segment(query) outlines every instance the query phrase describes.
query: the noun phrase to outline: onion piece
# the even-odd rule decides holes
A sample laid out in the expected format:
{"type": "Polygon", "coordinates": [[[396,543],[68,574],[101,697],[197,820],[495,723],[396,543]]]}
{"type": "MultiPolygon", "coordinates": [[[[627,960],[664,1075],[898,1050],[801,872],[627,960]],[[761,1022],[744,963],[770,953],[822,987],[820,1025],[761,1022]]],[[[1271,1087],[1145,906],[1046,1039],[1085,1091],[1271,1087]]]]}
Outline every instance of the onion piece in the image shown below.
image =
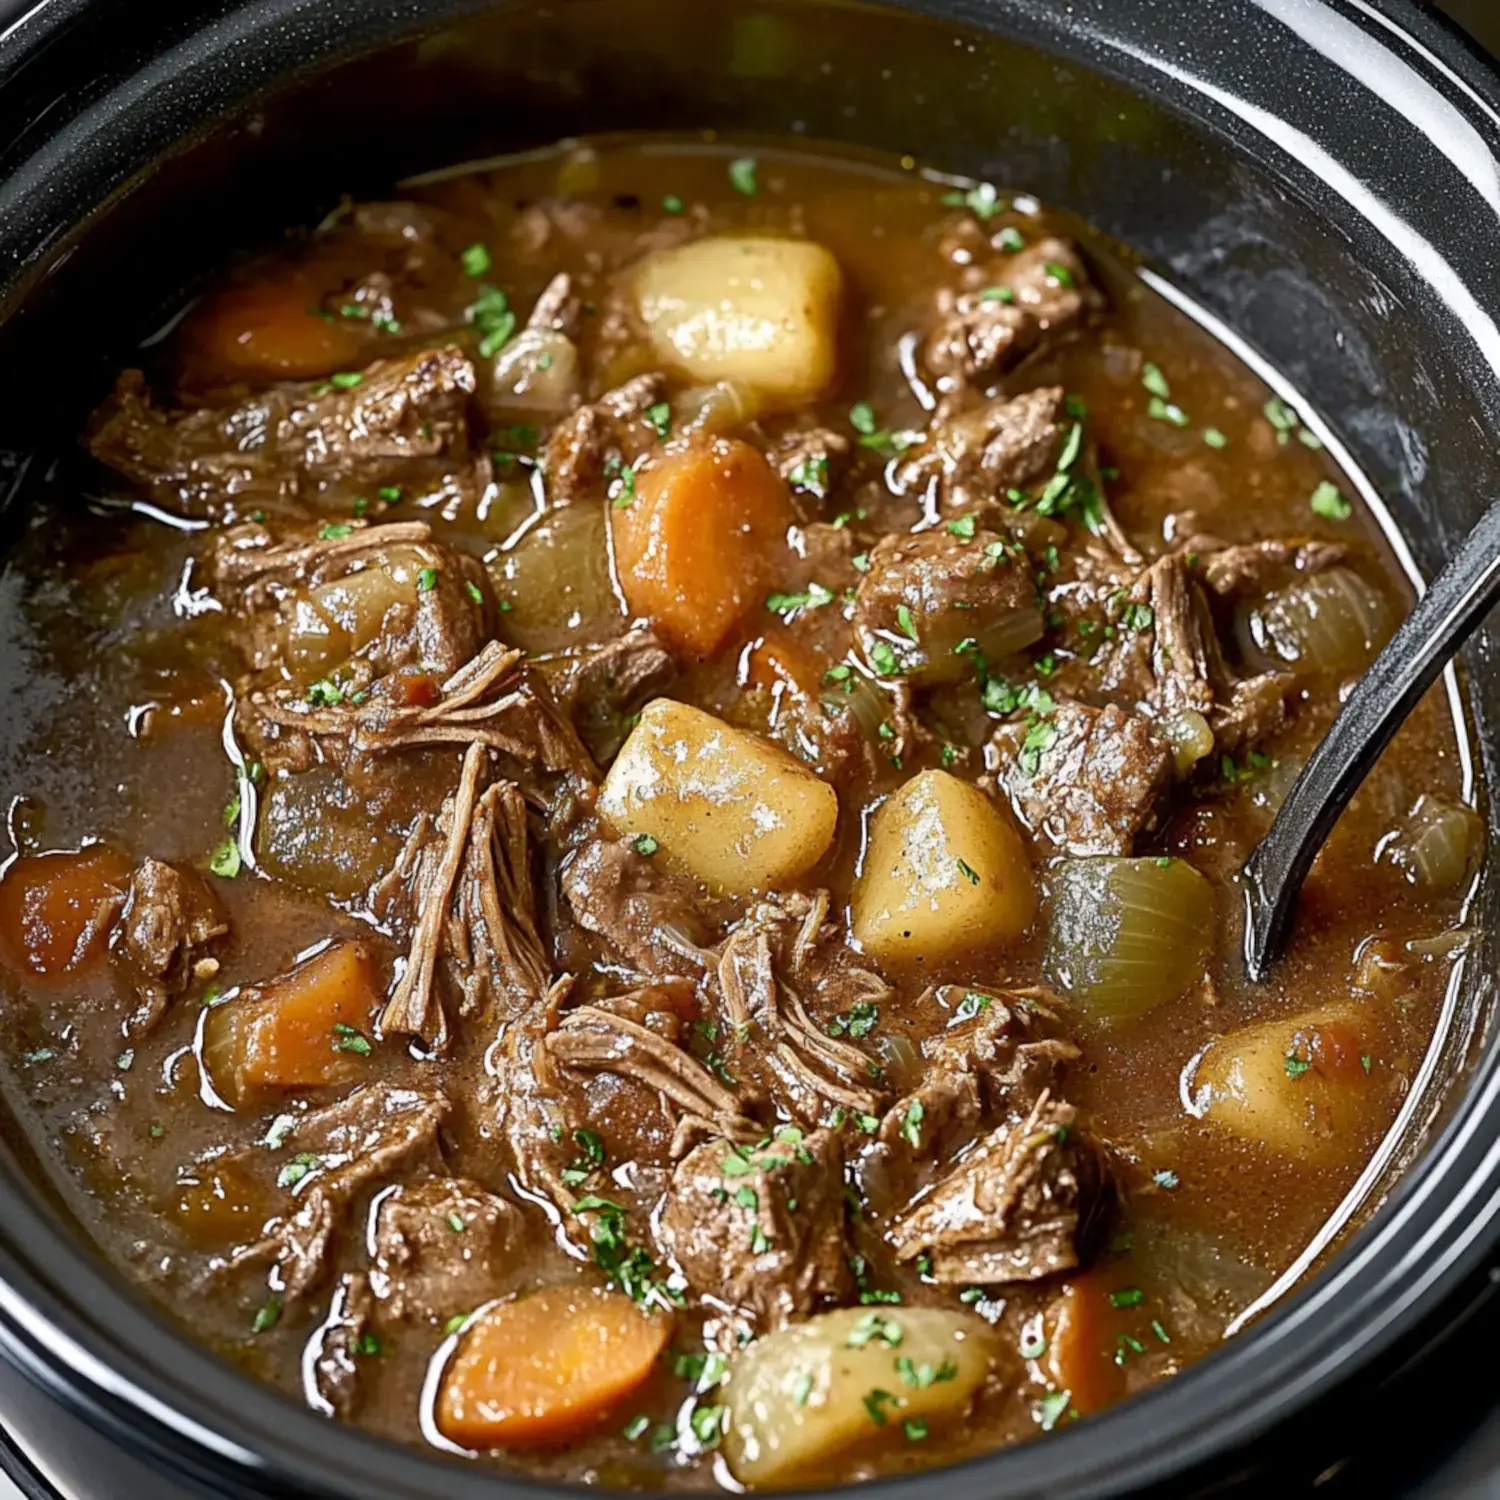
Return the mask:
{"type": "Polygon", "coordinates": [[[491,404],[502,409],[560,416],[569,412],[580,388],[580,360],[577,348],[566,335],[552,330],[525,329],[496,353],[491,369],[491,404]]]}
{"type": "Polygon", "coordinates": [[[1433,892],[1452,892],[1463,884],[1473,866],[1482,837],[1482,821],[1472,809],[1429,795],[1423,795],[1388,850],[1390,856],[1406,873],[1409,880],[1433,892]]]}
{"type": "Polygon", "coordinates": [[[1090,1018],[1102,1022],[1132,1021],[1182,994],[1202,972],[1214,931],[1214,898],[1211,884],[1192,866],[1178,858],[1105,858],[1068,860],[1058,865],[1053,882],[1053,918],[1046,958],[1048,978],[1090,1018]]]}
{"type": "Polygon", "coordinates": [[[1238,614],[1235,633],[1248,660],[1261,670],[1284,669],[1289,663],[1307,671],[1342,675],[1361,672],[1394,631],[1396,620],[1388,599],[1358,574],[1346,567],[1335,567],[1301,580],[1277,592],[1238,614]]]}

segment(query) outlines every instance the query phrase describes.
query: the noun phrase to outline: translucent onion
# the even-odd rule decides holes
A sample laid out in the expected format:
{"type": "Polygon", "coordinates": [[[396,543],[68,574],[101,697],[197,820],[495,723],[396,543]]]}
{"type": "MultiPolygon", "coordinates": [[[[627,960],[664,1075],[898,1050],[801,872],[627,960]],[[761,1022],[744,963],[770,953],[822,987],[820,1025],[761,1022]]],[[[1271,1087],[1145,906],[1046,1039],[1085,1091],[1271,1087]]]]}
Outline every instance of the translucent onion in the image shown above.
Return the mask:
{"type": "Polygon", "coordinates": [[[344,899],[363,893],[389,869],[400,843],[374,825],[366,804],[331,764],[296,775],[272,779],[265,793],[258,825],[256,851],[261,866],[269,876],[344,899]]]}
{"type": "Polygon", "coordinates": [[[1195,710],[1186,709],[1161,717],[1156,726],[1172,748],[1176,772],[1179,778],[1187,777],[1198,763],[1212,754],[1214,749],[1214,733],[1206,718],[1195,710]]]}
{"type": "Polygon", "coordinates": [[[956,682],[973,675],[977,664],[976,655],[990,666],[999,666],[1039,641],[1046,630],[1041,608],[1026,604],[986,618],[977,610],[938,609],[930,613],[913,611],[914,626],[921,645],[916,649],[896,649],[906,676],[925,685],[956,682]]]}
{"type": "Polygon", "coordinates": [[[887,723],[892,711],[892,701],[887,693],[857,669],[852,669],[843,681],[824,685],[823,700],[824,709],[835,715],[850,714],[862,736],[873,741],[879,737],[881,726],[887,723]]]}
{"type": "Polygon", "coordinates": [[[1240,612],[1235,628],[1247,660],[1265,671],[1294,665],[1308,671],[1343,675],[1362,671],[1391,635],[1397,621],[1388,600],[1357,573],[1340,566],[1308,577],[1240,612]]]}
{"type": "Polygon", "coordinates": [[[500,629],[506,641],[530,651],[553,651],[578,642],[604,640],[620,632],[625,614],[611,583],[605,511],[598,505],[572,505],[553,511],[529,528],[515,545],[490,564],[493,587],[501,606],[500,629]]]}
{"type": "Polygon", "coordinates": [[[390,548],[379,565],[373,565],[307,591],[294,601],[285,632],[286,660],[298,679],[309,682],[331,671],[377,636],[392,609],[417,604],[419,574],[425,558],[408,547],[390,548]]]}
{"type": "Polygon", "coordinates": [[[919,1082],[925,1070],[921,1057],[913,1043],[906,1036],[892,1032],[881,1032],[871,1038],[869,1045],[881,1067],[886,1082],[892,1090],[901,1093],[909,1091],[919,1082]]]}
{"type": "Polygon", "coordinates": [[[701,432],[715,435],[732,433],[756,417],[759,407],[754,391],[741,380],[723,380],[710,385],[694,387],[682,393],[676,400],[672,430],[674,434],[701,432]]]}
{"type": "Polygon", "coordinates": [[[1046,961],[1050,981],[1092,1019],[1108,1022],[1131,1021],[1182,994],[1202,973],[1214,931],[1214,897],[1209,881],[1181,858],[1095,858],[1066,861],[1057,867],[1053,885],[1054,910],[1046,961]]]}
{"type": "Polygon", "coordinates": [[[1424,794],[1391,847],[1392,857],[1404,868],[1412,881],[1430,891],[1441,893],[1454,891],[1465,882],[1474,863],[1482,836],[1481,819],[1472,809],[1424,794]]]}
{"type": "Polygon", "coordinates": [[[580,388],[580,362],[577,348],[566,335],[552,330],[525,329],[496,352],[491,368],[491,404],[506,411],[530,412],[545,415],[562,415],[569,411],[580,388]]]}

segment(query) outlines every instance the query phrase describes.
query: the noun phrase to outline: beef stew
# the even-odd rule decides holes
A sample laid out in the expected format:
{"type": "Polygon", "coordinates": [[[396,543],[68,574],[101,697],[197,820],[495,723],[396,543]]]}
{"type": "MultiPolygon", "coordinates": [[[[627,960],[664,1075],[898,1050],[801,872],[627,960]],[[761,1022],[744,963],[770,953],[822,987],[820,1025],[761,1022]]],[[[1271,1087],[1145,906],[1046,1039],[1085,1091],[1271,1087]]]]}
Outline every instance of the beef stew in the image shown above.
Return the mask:
{"type": "Polygon", "coordinates": [[[1456,726],[1440,696],[1422,705],[1344,819],[1305,889],[1295,948],[1270,988],[1243,983],[1234,877],[1305,755],[1410,598],[1381,534],[1300,415],[1137,277],[1122,251],[1023,196],[862,157],[626,139],[570,146],[413,185],[397,201],[355,205],[229,274],[126,374],[87,425],[91,472],[23,538],[0,599],[22,706],[0,738],[14,852],[0,883],[10,1094],[48,1140],[84,1224],[151,1297],[230,1358],[322,1411],[400,1438],[613,1486],[818,1483],[946,1461],[1061,1426],[1178,1371],[1221,1339],[1335,1213],[1399,1112],[1438,1024],[1479,844],[1456,726]]]}

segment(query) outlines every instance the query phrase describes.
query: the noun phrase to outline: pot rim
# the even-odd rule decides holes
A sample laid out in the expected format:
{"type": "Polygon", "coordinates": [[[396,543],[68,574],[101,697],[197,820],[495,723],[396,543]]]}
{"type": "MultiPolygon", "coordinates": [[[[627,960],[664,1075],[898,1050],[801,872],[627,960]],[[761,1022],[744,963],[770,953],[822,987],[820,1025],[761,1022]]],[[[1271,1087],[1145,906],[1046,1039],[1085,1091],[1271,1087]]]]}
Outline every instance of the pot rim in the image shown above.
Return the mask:
{"type": "MultiPolygon", "coordinates": [[[[1500,1047],[1489,1045],[1477,1061],[1457,1107],[1384,1203],[1316,1275],[1252,1328],[1166,1384],[1047,1438],[940,1470],[956,1500],[1064,1493],[1083,1499],[1183,1477],[1214,1455],[1249,1444],[1406,1340],[1485,1263],[1500,1226],[1500,1144],[1490,1126],[1500,1115],[1500,1047]]],[[[351,1500],[483,1500],[500,1492],[546,1500],[564,1486],[419,1453],[360,1430],[328,1422],[232,1368],[144,1303],[77,1241],[5,1162],[8,1191],[0,1208],[0,1355],[94,1427],[209,1493],[346,1496],[351,1500]]],[[[0,186],[0,309],[29,285],[60,237],[122,193],[151,163],[264,88],[375,44],[489,7],[480,0],[400,0],[358,8],[309,0],[218,0],[189,33],[30,146],[0,186]],[[110,150],[99,150],[99,130],[108,125],[110,150]]],[[[1265,135],[1225,81],[1196,78],[1129,42],[1128,29],[1152,35],[1148,0],[1079,0],[1066,20],[1048,0],[905,0],[904,8],[1006,35],[1078,61],[1159,99],[1315,195],[1331,190],[1324,175],[1265,135]]],[[[1494,155],[1500,139],[1500,79],[1474,43],[1409,0],[1348,0],[1361,29],[1397,74],[1439,81],[1494,155]]],[[[0,89],[90,13],[91,0],[44,0],[0,30],[0,89]]],[[[871,1482],[888,1500],[919,1500],[937,1473],[871,1482]]],[[[1285,9],[1284,0],[1202,0],[1229,19],[1285,9]]],[[[1500,389],[1500,368],[1479,357],[1470,374],[1493,392],[1500,389]]],[[[1307,0],[1314,13],[1332,13],[1326,0],[1307,0]]]]}

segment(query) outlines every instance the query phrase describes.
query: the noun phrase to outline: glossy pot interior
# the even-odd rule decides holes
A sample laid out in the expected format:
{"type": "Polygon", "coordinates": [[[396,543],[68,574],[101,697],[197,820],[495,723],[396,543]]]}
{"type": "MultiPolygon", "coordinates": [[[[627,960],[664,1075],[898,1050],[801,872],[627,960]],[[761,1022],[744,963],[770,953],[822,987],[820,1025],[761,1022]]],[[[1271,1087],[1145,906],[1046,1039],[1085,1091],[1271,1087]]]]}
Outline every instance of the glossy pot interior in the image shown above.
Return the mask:
{"type": "MultiPolygon", "coordinates": [[[[1129,0],[937,0],[878,10],[841,0],[588,0],[483,5],[462,0],[50,1],[0,34],[0,368],[0,541],[47,489],[47,453],[70,440],[113,365],[221,258],[330,209],[342,194],[383,194],[405,173],[595,130],[712,128],[737,137],[787,133],[859,143],[1027,189],[1078,212],[1117,237],[1291,383],[1388,503],[1421,572],[1432,573],[1490,498],[1500,393],[1500,261],[1493,254],[1500,93],[1459,43],[1398,0],[1200,0],[1188,6],[1129,0]]],[[[1500,1218],[1497,1061],[1477,1028],[1500,957],[1493,875],[1476,898],[1477,939],[1437,1074],[1464,1084],[1425,1095],[1401,1159],[1421,1159],[1324,1273],[1234,1344],[1167,1388],[1047,1441],[942,1476],[956,1496],[1124,1493],[1157,1482],[1184,1493],[1229,1470],[1316,1468],[1340,1456],[1339,1390],[1367,1365],[1408,1353],[1490,1253],[1500,1218]]],[[[0,1209],[0,1355],[125,1450],[193,1494],[466,1497],[541,1489],[395,1450],[306,1414],[238,1377],[136,1304],[67,1230],[16,1131],[0,1209]]],[[[1491,630],[1468,653],[1465,692],[1482,782],[1493,774],[1500,667],[1491,630]]],[[[930,1489],[920,1479],[880,1485],[892,1494],[930,1489]]],[[[25,672],[0,660],[0,693],[25,672]]]]}

